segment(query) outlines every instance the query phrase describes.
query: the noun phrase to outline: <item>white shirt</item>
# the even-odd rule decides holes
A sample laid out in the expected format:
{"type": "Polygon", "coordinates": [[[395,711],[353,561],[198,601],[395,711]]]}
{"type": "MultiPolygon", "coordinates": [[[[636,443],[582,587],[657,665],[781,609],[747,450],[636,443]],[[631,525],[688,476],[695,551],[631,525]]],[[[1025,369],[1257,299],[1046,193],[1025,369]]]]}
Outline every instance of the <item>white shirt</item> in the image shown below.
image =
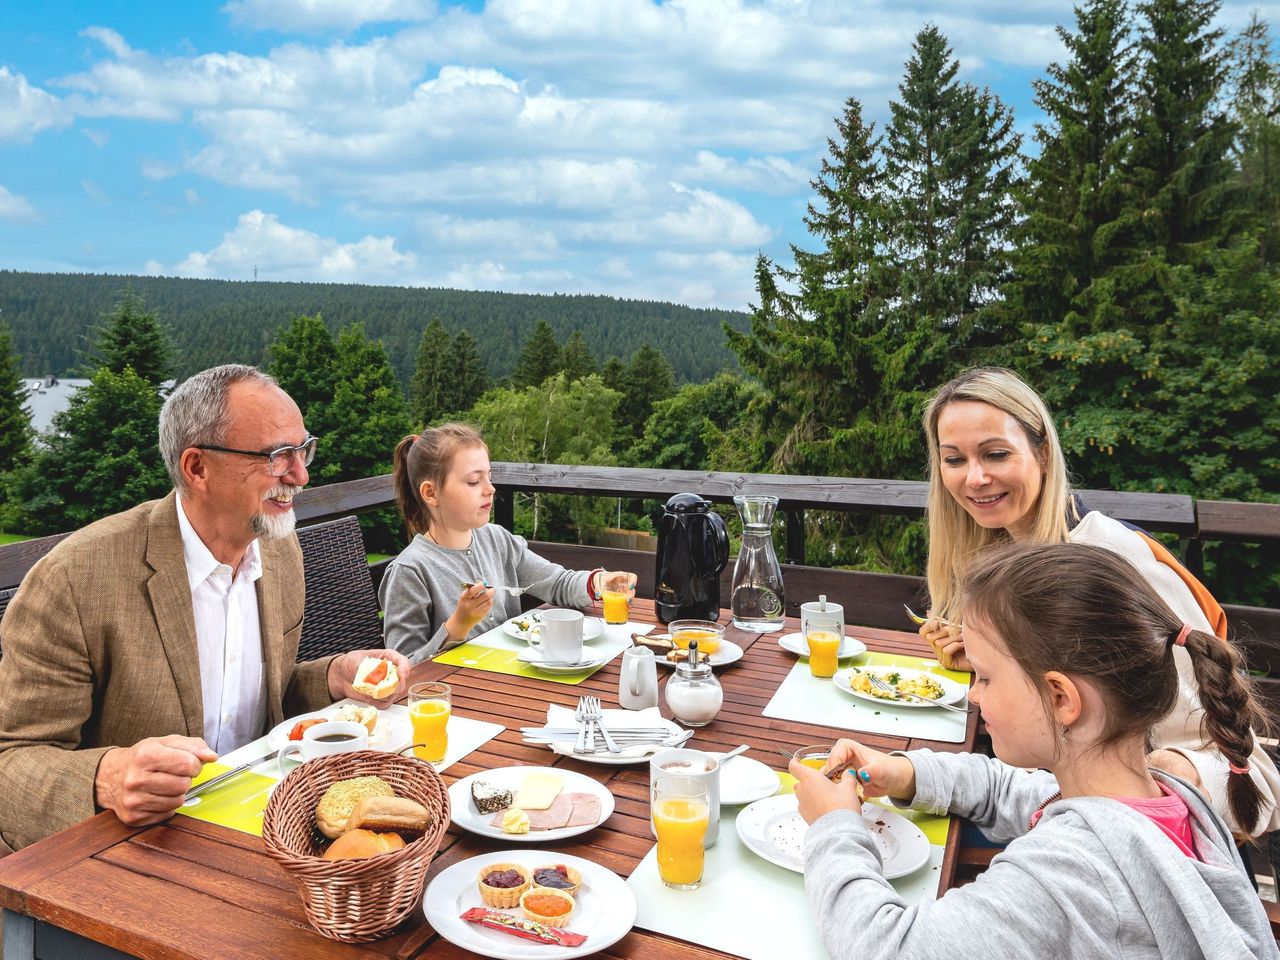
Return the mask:
{"type": "Polygon", "coordinates": [[[263,573],[256,539],[248,545],[235,578],[230,566],[215,559],[187,519],[180,494],[177,498],[177,513],[193,607],[203,701],[204,739],[220,756],[261,736],[267,717],[265,680],[256,584],[263,573]]]}

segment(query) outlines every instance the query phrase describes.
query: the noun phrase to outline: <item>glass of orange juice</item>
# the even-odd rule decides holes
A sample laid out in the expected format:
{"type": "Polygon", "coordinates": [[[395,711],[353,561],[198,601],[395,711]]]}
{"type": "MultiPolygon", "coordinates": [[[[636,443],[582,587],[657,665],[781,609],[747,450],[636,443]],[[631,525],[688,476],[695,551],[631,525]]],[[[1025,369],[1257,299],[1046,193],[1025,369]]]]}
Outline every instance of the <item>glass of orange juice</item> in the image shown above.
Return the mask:
{"type": "MultiPolygon", "coordinates": [[[[815,744],[802,747],[795,751],[794,757],[804,765],[821,771],[826,765],[830,756],[831,744],[815,744]]],[[[834,777],[828,777],[837,782],[841,774],[837,773],[834,777]]]]}
{"type": "Polygon", "coordinates": [[[651,816],[657,840],[657,860],[660,877],[666,886],[680,890],[695,890],[702,881],[705,858],[703,842],[709,825],[709,792],[706,784],[692,778],[677,776],[660,776],[653,781],[651,788],[651,816]]]}
{"type": "Polygon", "coordinates": [[[435,764],[444,760],[448,745],[447,725],[451,712],[451,687],[444,682],[423,682],[410,685],[408,696],[409,713],[412,725],[415,757],[435,764]]]}
{"type": "Polygon", "coordinates": [[[812,676],[820,678],[829,678],[835,675],[837,668],[838,654],[843,638],[843,624],[832,617],[826,617],[816,614],[811,614],[805,625],[804,633],[809,653],[809,666],[812,676]]]}
{"type": "Polygon", "coordinates": [[[717,652],[723,640],[724,626],[713,621],[685,619],[672,621],[669,626],[672,641],[677,648],[687,650],[691,641],[697,640],[699,651],[703,654],[709,656],[717,652]]]}
{"type": "Polygon", "coordinates": [[[605,623],[611,625],[620,625],[628,622],[630,601],[637,578],[634,574],[620,571],[605,571],[600,574],[598,580],[600,596],[603,604],[603,618],[605,623]]]}

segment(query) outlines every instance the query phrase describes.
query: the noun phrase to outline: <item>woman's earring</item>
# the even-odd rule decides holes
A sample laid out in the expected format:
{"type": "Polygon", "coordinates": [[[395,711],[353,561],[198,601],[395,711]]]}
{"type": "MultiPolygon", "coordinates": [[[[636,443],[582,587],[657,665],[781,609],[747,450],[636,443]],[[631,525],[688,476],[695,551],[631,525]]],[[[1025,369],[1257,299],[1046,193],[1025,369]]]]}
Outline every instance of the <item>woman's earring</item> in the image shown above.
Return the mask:
{"type": "Polygon", "coordinates": [[[1068,726],[1064,725],[1061,730],[1061,742],[1064,744],[1068,742],[1070,728],[1068,726]]]}

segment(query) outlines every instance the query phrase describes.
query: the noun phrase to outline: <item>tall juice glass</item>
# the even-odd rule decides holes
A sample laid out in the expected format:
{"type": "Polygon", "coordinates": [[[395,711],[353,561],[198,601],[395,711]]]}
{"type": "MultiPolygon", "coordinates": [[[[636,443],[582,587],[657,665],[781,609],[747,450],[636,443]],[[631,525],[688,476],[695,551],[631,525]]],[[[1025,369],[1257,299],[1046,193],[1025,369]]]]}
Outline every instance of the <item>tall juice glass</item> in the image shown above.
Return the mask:
{"type": "Polygon", "coordinates": [[[434,763],[443,761],[447,752],[448,742],[447,726],[451,711],[451,689],[448,684],[440,682],[416,683],[410,687],[408,697],[409,712],[413,730],[414,753],[417,758],[434,763]]]}
{"type": "Polygon", "coordinates": [[[628,622],[630,601],[636,581],[636,575],[618,570],[617,572],[601,572],[599,581],[604,623],[611,625],[621,625],[628,622]]]}
{"type": "Polygon", "coordinates": [[[838,654],[843,637],[843,625],[838,623],[833,619],[813,615],[805,624],[805,638],[809,653],[809,666],[812,676],[820,678],[829,678],[834,676],[837,670],[838,654]]]}
{"type": "Polygon", "coordinates": [[[697,889],[702,880],[705,857],[703,842],[709,825],[709,793],[706,784],[690,778],[675,776],[662,776],[653,781],[651,789],[651,815],[657,840],[657,859],[660,876],[666,886],[681,890],[697,889]]]}

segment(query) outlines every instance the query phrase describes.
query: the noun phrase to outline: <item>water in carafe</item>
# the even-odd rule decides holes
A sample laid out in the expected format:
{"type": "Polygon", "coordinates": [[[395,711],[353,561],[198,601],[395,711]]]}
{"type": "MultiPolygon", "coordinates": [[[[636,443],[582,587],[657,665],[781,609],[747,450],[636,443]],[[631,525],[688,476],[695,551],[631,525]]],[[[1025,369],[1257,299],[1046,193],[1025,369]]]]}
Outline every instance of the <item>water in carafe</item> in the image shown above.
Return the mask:
{"type": "Polygon", "coordinates": [[[772,543],[772,520],[778,504],[778,498],[769,496],[738,496],[733,499],[743,523],[742,541],[732,580],[731,605],[734,626],[763,633],[779,630],[784,626],[785,598],[781,568],[772,543]]]}

